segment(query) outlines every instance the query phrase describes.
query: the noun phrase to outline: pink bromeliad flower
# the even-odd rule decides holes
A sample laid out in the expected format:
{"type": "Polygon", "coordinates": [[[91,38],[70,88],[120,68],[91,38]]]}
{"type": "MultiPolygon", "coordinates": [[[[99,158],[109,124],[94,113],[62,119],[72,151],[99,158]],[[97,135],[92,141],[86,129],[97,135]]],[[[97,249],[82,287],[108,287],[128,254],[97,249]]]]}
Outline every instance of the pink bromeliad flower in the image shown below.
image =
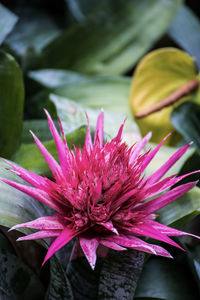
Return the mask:
{"type": "Polygon", "coordinates": [[[161,224],[155,221],[155,212],[184,194],[195,186],[196,182],[192,182],[180,185],[172,189],[169,189],[189,174],[178,177],[172,176],[162,179],[165,174],[186,151],[190,145],[185,145],[180,149],[159,169],[146,178],[143,173],[162,145],[166,138],[152,151],[148,151],[144,154],[140,154],[152,135],[147,134],[141,141],[130,148],[121,139],[124,123],[122,124],[116,137],[110,142],[103,143],[103,112],[99,114],[93,143],[90,132],[89,121],[83,150],[76,146],[74,151],[68,149],[61,124],[60,124],[63,140],[58,133],[49,114],[45,110],[48,120],[50,129],[57,148],[60,164],[54,159],[34,134],[34,139],[41,153],[49,166],[53,175],[53,180],[37,175],[11,163],[12,171],[33,186],[24,185],[2,178],[1,180],[50,207],[55,211],[54,215],[41,217],[33,221],[13,226],[10,230],[22,227],[27,227],[41,230],[17,240],[30,240],[51,237],[53,240],[44,259],[44,263],[57,251],[71,240],[76,237],[76,241],[82,249],[91,267],[95,268],[97,248],[101,245],[120,251],[129,248],[167,257],[171,257],[168,251],[160,246],[145,242],[140,237],[149,237],[172,245],[178,248],[182,248],[169,237],[189,234],[161,224]]]}

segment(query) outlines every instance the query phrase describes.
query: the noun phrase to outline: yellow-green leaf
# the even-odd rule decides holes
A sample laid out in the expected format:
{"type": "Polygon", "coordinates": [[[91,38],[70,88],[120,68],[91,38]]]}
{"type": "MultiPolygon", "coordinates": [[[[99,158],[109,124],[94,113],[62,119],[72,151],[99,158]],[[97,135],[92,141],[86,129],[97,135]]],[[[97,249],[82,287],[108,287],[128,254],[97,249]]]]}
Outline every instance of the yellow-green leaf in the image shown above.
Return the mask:
{"type": "MultiPolygon", "coordinates": [[[[194,58],[191,57],[186,53],[180,50],[173,48],[163,48],[151,52],[141,60],[135,72],[131,88],[131,94],[130,98],[133,115],[159,102],[193,78],[197,78],[197,74],[194,62],[194,58]]],[[[187,100],[192,99],[196,101],[200,101],[200,96],[198,91],[194,91],[182,99],[172,106],[168,107],[141,119],[136,119],[137,124],[138,124],[143,135],[145,135],[150,129],[153,133],[152,141],[157,143],[170,132],[174,130],[170,122],[170,114],[174,106],[176,106],[187,100]]],[[[174,144],[178,137],[178,134],[174,134],[167,140],[168,144],[174,144]]]]}

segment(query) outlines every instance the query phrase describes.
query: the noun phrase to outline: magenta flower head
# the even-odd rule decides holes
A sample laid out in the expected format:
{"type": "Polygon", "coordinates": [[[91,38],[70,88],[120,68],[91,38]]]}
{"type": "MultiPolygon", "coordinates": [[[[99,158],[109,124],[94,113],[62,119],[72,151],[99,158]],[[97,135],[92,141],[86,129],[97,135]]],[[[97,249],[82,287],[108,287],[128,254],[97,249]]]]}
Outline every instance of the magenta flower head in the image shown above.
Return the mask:
{"type": "Polygon", "coordinates": [[[116,137],[110,142],[104,142],[103,133],[103,121],[104,115],[102,111],[98,118],[93,142],[90,134],[89,119],[84,148],[74,147],[74,151],[69,149],[60,123],[63,139],[58,133],[49,114],[45,110],[48,120],[50,129],[56,145],[60,164],[54,159],[34,134],[34,139],[41,153],[49,166],[53,175],[53,180],[35,174],[11,163],[12,171],[33,186],[24,185],[2,178],[1,180],[41,202],[54,210],[54,215],[41,217],[33,221],[13,226],[10,230],[22,227],[27,227],[40,230],[32,234],[20,238],[17,240],[27,240],[40,239],[49,237],[53,238],[43,263],[47,261],[52,255],[76,236],[76,242],[82,249],[90,265],[94,270],[97,254],[97,248],[106,247],[120,251],[129,248],[167,257],[172,257],[163,247],[145,242],[141,237],[149,237],[172,245],[179,248],[181,247],[169,237],[171,236],[187,235],[187,233],[165,226],[155,221],[155,212],[184,194],[195,186],[196,182],[191,182],[169,189],[189,174],[178,177],[172,176],[162,179],[165,174],[172,166],[188,149],[190,145],[185,145],[180,149],[159,169],[148,177],[143,176],[145,169],[163,144],[165,139],[153,150],[140,154],[152,135],[147,134],[141,141],[130,148],[121,139],[124,123],[122,124],[116,137]]]}

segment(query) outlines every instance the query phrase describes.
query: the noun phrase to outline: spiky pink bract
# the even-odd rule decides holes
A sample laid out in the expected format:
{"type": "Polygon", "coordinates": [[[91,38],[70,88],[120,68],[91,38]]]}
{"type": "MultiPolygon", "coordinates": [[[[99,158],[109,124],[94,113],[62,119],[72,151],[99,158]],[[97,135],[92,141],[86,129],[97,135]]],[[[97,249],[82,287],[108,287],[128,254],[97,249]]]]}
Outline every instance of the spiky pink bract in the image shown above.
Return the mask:
{"type": "Polygon", "coordinates": [[[145,179],[143,173],[162,145],[165,139],[152,151],[140,155],[141,151],[149,141],[151,134],[146,135],[139,143],[129,148],[121,139],[124,122],[120,128],[118,134],[111,142],[103,143],[103,112],[99,114],[93,143],[90,133],[89,119],[85,143],[82,151],[78,146],[73,151],[68,148],[61,125],[62,139],[58,133],[49,114],[46,110],[49,126],[57,148],[60,164],[54,159],[33,133],[34,140],[52,172],[54,181],[35,174],[11,163],[12,171],[32,185],[32,187],[1,178],[1,180],[36,199],[55,210],[55,215],[41,217],[33,221],[13,226],[11,230],[21,227],[27,227],[41,230],[30,235],[22,237],[18,240],[24,240],[55,237],[45,257],[44,263],[58,250],[75,237],[92,268],[95,268],[97,248],[101,245],[120,251],[130,248],[161,256],[172,257],[162,246],[150,244],[139,238],[143,236],[153,238],[180,248],[169,236],[175,236],[189,234],[160,224],[154,220],[156,216],[154,212],[165,206],[184,194],[195,186],[196,182],[187,183],[168,190],[175,184],[189,174],[177,178],[173,176],[162,179],[165,174],[178,159],[185,153],[189,146],[187,145],[178,150],[162,167],[145,179]]]}

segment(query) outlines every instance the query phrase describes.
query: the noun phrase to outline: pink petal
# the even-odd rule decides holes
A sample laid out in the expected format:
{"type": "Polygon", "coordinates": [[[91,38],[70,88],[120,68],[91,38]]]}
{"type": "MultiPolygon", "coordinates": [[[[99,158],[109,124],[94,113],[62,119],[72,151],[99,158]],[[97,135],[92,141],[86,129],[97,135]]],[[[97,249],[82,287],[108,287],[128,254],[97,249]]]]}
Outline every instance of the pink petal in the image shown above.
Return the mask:
{"type": "Polygon", "coordinates": [[[92,144],[92,140],[91,136],[90,129],[89,119],[87,114],[86,112],[87,124],[88,122],[86,137],[85,142],[85,146],[87,150],[87,151],[89,155],[93,146],[92,144]]]}
{"type": "Polygon", "coordinates": [[[172,240],[166,235],[157,230],[151,226],[149,222],[147,223],[149,224],[136,224],[133,228],[129,228],[128,230],[137,235],[139,235],[152,238],[169,244],[181,249],[182,249],[179,245],[172,240]]]}
{"type": "Polygon", "coordinates": [[[169,236],[180,236],[184,235],[191,236],[195,238],[200,239],[200,237],[193,234],[178,230],[167,226],[159,223],[155,221],[151,220],[148,220],[148,223],[155,228],[155,229],[160,231],[160,232],[169,236]]]}
{"type": "Polygon", "coordinates": [[[46,179],[43,177],[29,171],[11,163],[9,163],[10,166],[14,168],[14,170],[10,169],[10,171],[14,173],[20,177],[27,182],[36,187],[41,188],[43,187],[41,186],[46,186],[46,179]]]}
{"type": "Polygon", "coordinates": [[[108,222],[103,223],[105,222],[99,222],[98,224],[104,227],[114,233],[118,235],[119,234],[117,230],[113,225],[112,221],[108,221],[108,222]]]}
{"type": "Polygon", "coordinates": [[[47,238],[57,236],[59,235],[61,231],[59,230],[46,230],[44,231],[39,231],[32,234],[31,234],[21,237],[18,238],[17,241],[31,240],[47,238]]]}
{"type": "Polygon", "coordinates": [[[44,230],[63,230],[64,228],[64,226],[62,222],[61,221],[61,217],[57,215],[53,215],[55,216],[47,216],[41,217],[29,222],[18,224],[12,227],[9,231],[24,227],[25,228],[30,228],[44,230]]]}
{"type": "Polygon", "coordinates": [[[156,253],[156,255],[163,256],[163,257],[172,258],[171,254],[165,249],[162,247],[157,245],[149,244],[154,250],[156,253]]]}
{"type": "Polygon", "coordinates": [[[97,259],[96,252],[97,248],[99,244],[99,243],[98,239],[94,238],[91,239],[83,237],[80,237],[80,245],[89,263],[93,270],[94,270],[96,262],[96,257],[97,259]]]}
{"type": "Polygon", "coordinates": [[[130,164],[134,163],[142,149],[143,149],[150,139],[152,135],[152,133],[150,132],[138,143],[137,144],[135,147],[134,146],[131,152],[130,157],[129,164],[130,164]]]}
{"type": "Polygon", "coordinates": [[[56,174],[61,172],[61,169],[58,163],[57,162],[47,150],[44,146],[39,140],[32,132],[33,131],[30,131],[33,136],[34,139],[40,151],[47,163],[52,172],[52,174],[56,176],[56,174]]]}
{"type": "Polygon", "coordinates": [[[179,186],[171,190],[164,194],[147,202],[140,204],[136,207],[134,209],[134,213],[140,211],[141,211],[146,215],[148,215],[158,210],[172,202],[183,195],[191,189],[197,184],[197,180],[196,182],[190,182],[179,186]]]}
{"type": "Polygon", "coordinates": [[[56,145],[57,150],[60,163],[63,172],[65,175],[65,173],[69,168],[69,166],[67,162],[66,147],[66,146],[58,133],[58,132],[51,118],[51,117],[47,111],[47,110],[44,109],[45,112],[47,116],[50,130],[56,145]]]}
{"type": "Polygon", "coordinates": [[[109,241],[107,240],[102,239],[100,240],[100,244],[101,244],[107,247],[118,251],[123,251],[128,249],[125,248],[120,246],[114,242],[109,241]]]}
{"type": "Polygon", "coordinates": [[[145,157],[144,161],[142,162],[142,166],[141,171],[144,171],[154,157],[157,153],[163,144],[166,140],[171,134],[171,133],[169,134],[163,139],[161,143],[157,145],[155,149],[149,153],[149,155],[145,157]]]}
{"type": "Polygon", "coordinates": [[[195,174],[200,172],[199,170],[197,170],[183,175],[175,178],[172,178],[175,176],[171,176],[166,178],[161,181],[154,184],[150,186],[148,184],[146,187],[145,199],[146,199],[153,196],[154,195],[162,192],[171,187],[186,177],[191,176],[189,175],[195,174]]]}
{"type": "Polygon", "coordinates": [[[60,210],[59,208],[53,201],[45,191],[32,187],[21,184],[10,180],[5,179],[0,177],[0,180],[21,191],[32,197],[42,203],[58,211],[60,210]]]}
{"type": "Polygon", "coordinates": [[[70,229],[66,227],[65,227],[58,237],[55,239],[49,248],[44,260],[42,264],[43,266],[47,260],[57,251],[65,245],[73,238],[79,233],[79,232],[72,230],[74,229],[70,229]]]}
{"type": "Polygon", "coordinates": [[[104,134],[103,130],[104,124],[104,113],[103,111],[99,114],[96,126],[94,141],[94,144],[97,144],[98,141],[101,148],[103,147],[103,142],[104,134]]]}
{"type": "Polygon", "coordinates": [[[125,119],[120,127],[120,128],[117,135],[115,139],[116,139],[117,142],[120,142],[121,140],[122,134],[126,119],[125,119]]]}
{"type": "Polygon", "coordinates": [[[165,174],[183,155],[188,149],[190,147],[191,143],[189,144],[188,144],[179,149],[176,153],[172,155],[170,159],[160,168],[152,174],[146,178],[146,182],[148,182],[148,184],[152,184],[160,180],[165,174]]]}
{"type": "Polygon", "coordinates": [[[151,245],[150,245],[136,237],[131,237],[131,239],[126,237],[118,236],[110,236],[105,238],[104,239],[104,240],[113,242],[122,246],[133,249],[146,252],[152,254],[156,254],[156,252],[151,245]]]}

